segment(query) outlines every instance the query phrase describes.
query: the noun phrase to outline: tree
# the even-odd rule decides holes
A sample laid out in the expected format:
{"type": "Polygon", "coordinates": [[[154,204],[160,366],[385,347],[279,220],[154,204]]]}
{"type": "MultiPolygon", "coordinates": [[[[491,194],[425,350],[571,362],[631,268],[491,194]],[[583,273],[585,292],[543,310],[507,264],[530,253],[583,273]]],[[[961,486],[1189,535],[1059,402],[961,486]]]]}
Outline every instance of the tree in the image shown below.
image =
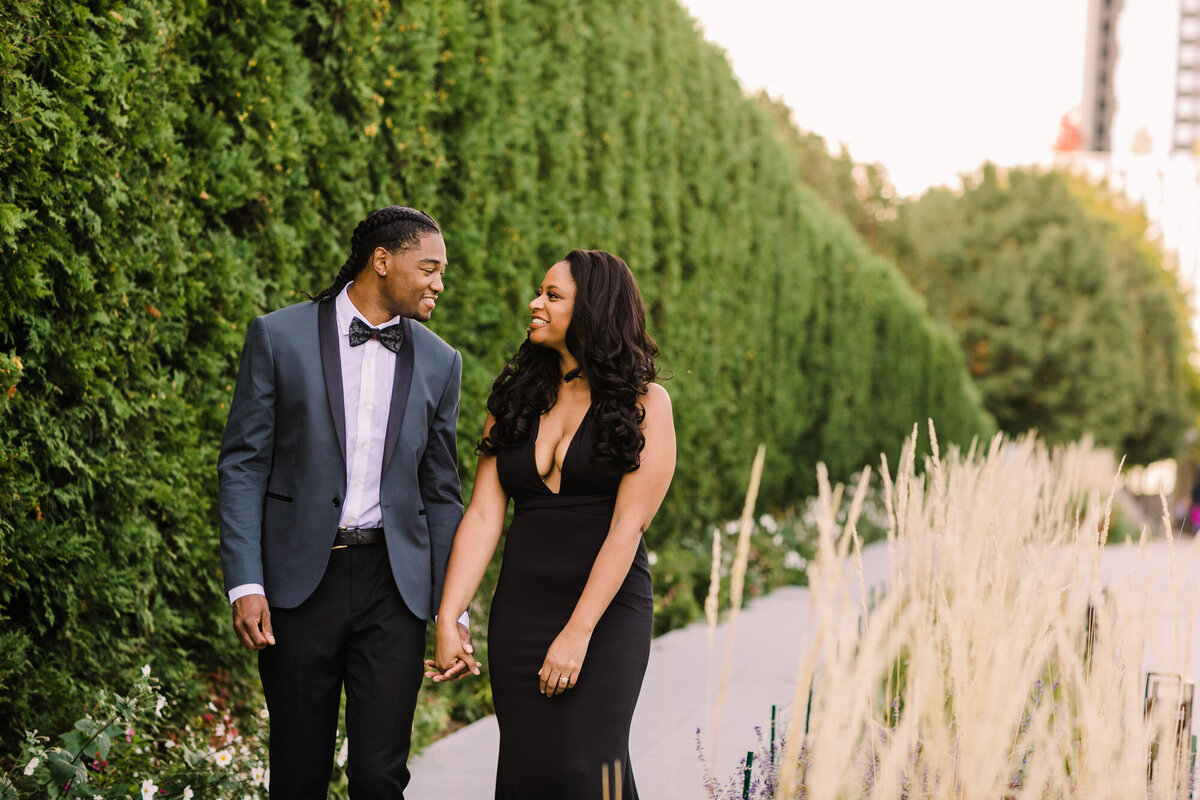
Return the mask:
{"type": "Polygon", "coordinates": [[[1014,433],[1037,428],[1049,441],[1067,441],[1092,432],[1098,441],[1143,462],[1173,453],[1188,419],[1185,400],[1189,374],[1180,367],[1188,349],[1178,291],[1154,272],[1154,250],[1142,237],[1145,232],[1097,192],[1086,193],[1060,173],[1021,168],[1004,173],[986,164],[978,177],[965,180],[961,193],[938,188],[902,208],[885,233],[885,246],[926,300],[931,313],[955,330],[987,407],[1003,430],[1014,433]]]}
{"type": "Polygon", "coordinates": [[[1149,223],[1142,209],[1104,183],[1094,183],[1084,175],[1062,174],[1067,187],[1104,231],[1104,248],[1125,295],[1133,305],[1136,319],[1136,344],[1139,354],[1139,396],[1122,449],[1135,462],[1146,462],[1177,452],[1182,432],[1195,421],[1200,388],[1200,377],[1188,362],[1196,344],[1189,324],[1190,308],[1186,294],[1181,289],[1173,258],[1162,249],[1161,242],[1149,233],[1149,223]]]}

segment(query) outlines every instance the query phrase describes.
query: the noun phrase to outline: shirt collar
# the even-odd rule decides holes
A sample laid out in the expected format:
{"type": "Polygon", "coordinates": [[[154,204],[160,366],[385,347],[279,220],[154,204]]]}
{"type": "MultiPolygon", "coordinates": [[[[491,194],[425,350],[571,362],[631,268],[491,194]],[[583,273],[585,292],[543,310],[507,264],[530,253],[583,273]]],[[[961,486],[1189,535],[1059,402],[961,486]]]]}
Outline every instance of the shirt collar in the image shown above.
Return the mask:
{"type": "MultiPolygon", "coordinates": [[[[350,281],[336,297],[335,303],[338,331],[341,336],[348,337],[351,321],[356,317],[360,319],[366,324],[371,325],[357,308],[348,296],[348,290],[354,281],[350,281]]],[[[400,316],[396,316],[378,326],[371,327],[385,328],[400,322],[400,316]]]]}

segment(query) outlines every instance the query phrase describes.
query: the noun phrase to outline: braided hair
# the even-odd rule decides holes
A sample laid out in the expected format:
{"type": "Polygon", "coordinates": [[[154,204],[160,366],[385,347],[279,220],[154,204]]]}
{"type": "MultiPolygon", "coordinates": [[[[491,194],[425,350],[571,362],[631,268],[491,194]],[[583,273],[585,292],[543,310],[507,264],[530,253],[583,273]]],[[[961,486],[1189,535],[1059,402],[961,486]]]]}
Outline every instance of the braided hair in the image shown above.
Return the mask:
{"type": "Polygon", "coordinates": [[[374,211],[357,225],[352,235],[350,254],[330,286],[315,296],[308,295],[314,302],[337,296],[347,284],[354,280],[368,262],[369,255],[378,247],[383,247],[392,253],[414,247],[422,235],[440,234],[441,230],[437,222],[428,214],[410,207],[392,205],[374,211]]]}

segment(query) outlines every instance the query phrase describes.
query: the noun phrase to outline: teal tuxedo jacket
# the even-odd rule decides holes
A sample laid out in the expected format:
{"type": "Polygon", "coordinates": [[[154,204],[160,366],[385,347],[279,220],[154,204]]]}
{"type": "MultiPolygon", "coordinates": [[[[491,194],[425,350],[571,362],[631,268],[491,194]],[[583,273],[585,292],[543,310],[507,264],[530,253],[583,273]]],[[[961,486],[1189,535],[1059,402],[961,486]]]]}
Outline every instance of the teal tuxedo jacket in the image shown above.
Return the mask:
{"type": "MultiPolygon", "coordinates": [[[[315,590],[325,571],[346,494],[346,431],[335,300],[297,304],[254,319],[249,327],[218,461],[221,556],[226,590],[248,583],[262,584],[270,605],[285,608],[297,607],[315,590]]],[[[430,620],[438,608],[450,546],[463,512],[455,448],[462,356],[421,324],[404,319],[405,336],[397,356],[382,466],[380,502],[391,570],[403,600],[416,616],[430,620]]]]}

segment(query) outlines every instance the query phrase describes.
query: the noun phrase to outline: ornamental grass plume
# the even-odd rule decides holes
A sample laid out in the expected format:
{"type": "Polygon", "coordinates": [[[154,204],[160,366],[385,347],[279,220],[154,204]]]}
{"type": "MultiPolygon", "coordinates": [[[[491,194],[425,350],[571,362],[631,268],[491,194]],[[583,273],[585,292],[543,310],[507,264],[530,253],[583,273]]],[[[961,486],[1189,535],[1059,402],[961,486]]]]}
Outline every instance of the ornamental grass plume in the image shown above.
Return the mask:
{"type": "MultiPolygon", "coordinates": [[[[1175,708],[1164,702],[1147,715],[1143,700],[1148,619],[1175,614],[1176,649],[1168,658],[1167,671],[1188,675],[1191,630],[1200,596],[1182,590],[1173,571],[1169,605],[1154,607],[1151,585],[1105,586],[1101,569],[1117,466],[1111,455],[1083,443],[1051,449],[1031,435],[1013,441],[997,435],[985,449],[951,450],[943,461],[931,426],[932,453],[917,471],[917,429],[904,446],[894,476],[883,458],[881,473],[888,515],[887,566],[884,591],[867,600],[867,584],[855,526],[869,472],[863,471],[843,525],[837,524],[842,491],[819,469],[818,553],[809,568],[811,647],[800,659],[792,714],[775,799],[897,798],[1155,800],[1187,796],[1187,755],[1176,748],[1175,708]],[[1148,781],[1148,756],[1154,746],[1154,771],[1148,781]],[[811,712],[803,714],[811,687],[811,712]]],[[[1172,560],[1177,555],[1168,518],[1165,524],[1172,560]]]]}
{"type": "MultiPolygon", "coordinates": [[[[753,461],[750,480],[738,529],[738,540],[731,572],[730,597],[730,615],[721,673],[719,679],[716,705],[713,721],[712,759],[715,764],[717,756],[718,739],[732,661],[733,648],[735,643],[738,617],[742,602],[750,551],[749,543],[754,524],[754,513],[765,460],[765,445],[760,444],[753,461]]],[[[720,544],[714,544],[712,573],[713,583],[708,596],[713,597],[719,586],[720,544]]],[[[713,610],[708,617],[708,645],[711,653],[716,619],[714,599],[713,610]]],[[[710,606],[706,600],[706,614],[710,606]]]]}

